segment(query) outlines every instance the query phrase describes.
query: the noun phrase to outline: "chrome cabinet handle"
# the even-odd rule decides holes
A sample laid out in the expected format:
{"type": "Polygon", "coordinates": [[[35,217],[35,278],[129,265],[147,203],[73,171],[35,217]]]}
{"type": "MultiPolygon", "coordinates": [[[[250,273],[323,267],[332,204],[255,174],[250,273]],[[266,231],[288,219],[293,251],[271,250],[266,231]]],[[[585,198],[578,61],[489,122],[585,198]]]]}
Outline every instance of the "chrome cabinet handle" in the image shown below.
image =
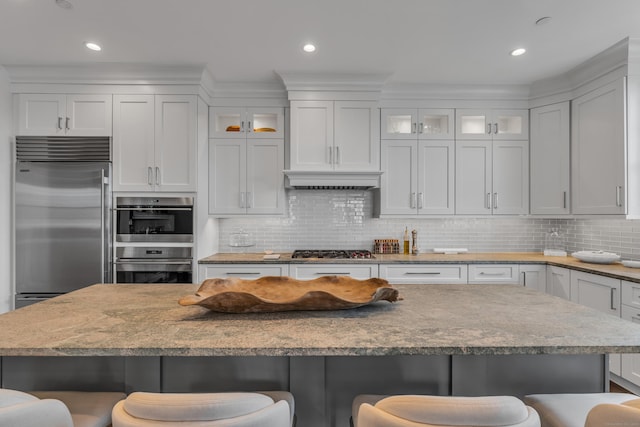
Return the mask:
{"type": "Polygon", "coordinates": [[[350,275],[350,272],[316,272],[313,274],[318,275],[346,275],[346,276],[350,275]]]}
{"type": "Polygon", "coordinates": [[[616,206],[621,207],[622,207],[621,193],[622,187],[620,186],[616,186],[616,206]]]}
{"type": "Polygon", "coordinates": [[[498,193],[496,193],[498,192],[494,193],[494,203],[493,205],[494,209],[498,209],[498,193]]]}
{"type": "Polygon", "coordinates": [[[244,192],[240,192],[240,208],[245,208],[245,194],[244,192]]]}
{"type": "Polygon", "coordinates": [[[336,164],[339,165],[340,163],[340,153],[339,146],[337,146],[335,147],[336,153],[336,164]]]}
{"type": "Polygon", "coordinates": [[[244,121],[241,121],[241,125],[240,129],[241,127],[241,132],[244,132],[245,131],[244,126],[244,121]]]}
{"type": "Polygon", "coordinates": [[[414,192],[413,191],[410,195],[410,208],[415,208],[416,206],[416,193],[414,192]]]}
{"type": "Polygon", "coordinates": [[[257,272],[225,272],[226,275],[232,275],[236,276],[243,275],[258,275],[261,273],[257,272]]]}
{"type": "Polygon", "coordinates": [[[563,208],[566,209],[567,207],[567,193],[565,190],[563,193],[563,208]]]}
{"type": "Polygon", "coordinates": [[[156,166],[155,170],[156,172],[156,185],[160,185],[160,171],[159,167],[156,166]]]}
{"type": "Polygon", "coordinates": [[[62,124],[61,126],[62,117],[58,117],[57,128],[58,130],[62,130],[62,124]]]}
{"type": "Polygon", "coordinates": [[[69,117],[66,117],[65,122],[65,130],[69,130],[70,129],[69,126],[69,121],[70,121],[69,117]]]}
{"type": "Polygon", "coordinates": [[[418,193],[417,204],[418,202],[418,208],[421,209],[423,208],[424,200],[424,196],[422,192],[418,193]]]}
{"type": "Polygon", "coordinates": [[[522,272],[523,282],[523,287],[526,287],[526,272],[522,272]]]}
{"type": "Polygon", "coordinates": [[[614,296],[617,290],[616,288],[611,288],[610,291],[610,308],[613,310],[617,310],[617,304],[615,304],[615,301],[614,296]]]}
{"type": "Polygon", "coordinates": [[[246,195],[246,206],[247,208],[251,208],[252,206],[252,194],[251,192],[247,192],[246,195]]]}
{"type": "Polygon", "coordinates": [[[480,272],[479,275],[488,276],[493,276],[497,277],[498,276],[503,276],[506,274],[504,273],[496,273],[480,272]]]}
{"type": "Polygon", "coordinates": [[[333,164],[333,147],[328,147],[329,159],[329,164],[333,164]]]}
{"type": "Polygon", "coordinates": [[[487,193],[486,202],[486,207],[489,211],[491,208],[491,193],[487,193]]]}
{"type": "Polygon", "coordinates": [[[419,133],[422,134],[424,133],[424,123],[420,123],[419,128],[419,133]]]}
{"type": "Polygon", "coordinates": [[[439,275],[442,273],[440,272],[406,272],[403,274],[408,275],[439,275]]]}
{"type": "Polygon", "coordinates": [[[108,280],[105,269],[106,265],[105,254],[105,214],[105,173],[104,169],[100,169],[100,200],[101,222],[101,270],[100,275],[102,278],[104,283],[108,280]]]}
{"type": "Polygon", "coordinates": [[[417,131],[417,124],[418,123],[414,122],[412,124],[412,132],[410,133],[415,134],[417,131]]]}
{"type": "Polygon", "coordinates": [[[152,167],[149,166],[148,169],[148,185],[151,186],[153,185],[152,179],[152,175],[153,171],[152,172],[152,167]]]}
{"type": "Polygon", "coordinates": [[[247,131],[248,133],[252,132],[251,121],[248,121],[247,124],[247,131]]]}
{"type": "Polygon", "coordinates": [[[491,123],[487,123],[487,134],[491,134],[491,123]]]}
{"type": "Polygon", "coordinates": [[[498,130],[498,123],[495,123],[494,126],[494,134],[498,134],[499,133],[498,130]]]}

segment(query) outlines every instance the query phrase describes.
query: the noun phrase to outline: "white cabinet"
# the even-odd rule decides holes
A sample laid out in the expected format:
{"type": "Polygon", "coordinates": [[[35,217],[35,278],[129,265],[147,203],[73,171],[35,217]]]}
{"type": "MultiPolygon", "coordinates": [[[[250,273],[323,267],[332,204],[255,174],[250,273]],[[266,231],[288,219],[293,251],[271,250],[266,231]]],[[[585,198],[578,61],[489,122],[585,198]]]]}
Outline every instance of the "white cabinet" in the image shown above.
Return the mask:
{"type": "Polygon", "coordinates": [[[381,139],[436,139],[440,140],[449,139],[454,139],[455,132],[454,125],[454,109],[381,109],[381,139]]]}
{"type": "Polygon", "coordinates": [[[467,283],[467,265],[463,264],[427,264],[413,265],[381,264],[379,267],[380,278],[387,280],[392,284],[463,284],[467,283]]]}
{"type": "Polygon", "coordinates": [[[284,213],[285,196],[284,189],[284,141],[280,139],[209,139],[209,213],[214,215],[259,214],[269,214],[276,215],[284,213]]]}
{"type": "Polygon", "coordinates": [[[283,108],[273,107],[212,107],[209,112],[209,138],[236,138],[240,139],[253,138],[268,139],[272,138],[279,139],[284,139],[284,112],[283,108]]]}
{"type": "Polygon", "coordinates": [[[17,135],[38,136],[112,136],[112,95],[50,94],[17,94],[18,111],[17,135]]]}
{"type": "Polygon", "coordinates": [[[473,284],[483,284],[481,283],[497,284],[501,283],[519,285],[519,265],[515,264],[472,264],[468,266],[468,283],[473,284]]]}
{"type": "Polygon", "coordinates": [[[237,277],[243,279],[256,279],[265,276],[289,276],[289,268],[288,264],[219,264],[212,265],[206,264],[200,264],[198,271],[198,281],[201,282],[206,279],[215,278],[220,278],[237,277]]]}
{"type": "Polygon", "coordinates": [[[571,300],[571,270],[565,268],[554,266],[547,266],[547,270],[546,293],[568,300],[571,300]]]}
{"type": "Polygon", "coordinates": [[[530,170],[531,213],[545,215],[562,215],[570,213],[570,106],[568,101],[566,102],[531,109],[530,170]]]}
{"type": "Polygon", "coordinates": [[[463,141],[456,141],[455,165],[455,214],[527,214],[529,197],[528,146],[528,141],[463,141]]]}
{"type": "Polygon", "coordinates": [[[291,101],[290,169],[297,171],[330,171],[334,170],[355,171],[378,171],[380,167],[379,111],[377,102],[367,101],[291,101]]]}
{"type": "Polygon", "coordinates": [[[521,264],[519,267],[520,280],[519,284],[527,288],[536,290],[542,292],[546,292],[547,274],[547,266],[544,264],[521,264]]]}
{"type": "MultiPolygon", "coordinates": [[[[625,320],[640,324],[640,284],[626,281],[621,281],[622,291],[622,304],[621,317],[625,320]]],[[[621,375],[624,379],[629,381],[636,385],[640,386],[640,354],[622,354],[621,359],[621,375]]]]}
{"type": "MultiPolygon", "coordinates": [[[[571,300],[578,303],[620,318],[621,288],[621,280],[588,273],[576,271],[571,271],[571,300]]],[[[617,375],[621,375],[621,358],[620,354],[611,354],[609,357],[609,368],[611,372],[617,375]]]]}
{"type": "Polygon", "coordinates": [[[454,214],[454,169],[455,165],[454,144],[453,140],[436,140],[420,141],[398,140],[383,140],[381,144],[382,170],[380,194],[380,215],[407,215],[454,214]]]}
{"type": "Polygon", "coordinates": [[[572,133],[571,138],[572,176],[572,213],[577,214],[622,214],[626,213],[625,181],[625,83],[622,78],[573,100],[572,105],[572,133]]]}
{"type": "Polygon", "coordinates": [[[197,128],[196,123],[197,101],[194,95],[115,95],[114,102],[113,167],[114,171],[114,191],[146,191],[191,192],[196,190],[196,150],[197,128]]]}
{"type": "Polygon", "coordinates": [[[378,277],[378,264],[306,264],[302,265],[294,264],[290,264],[289,269],[290,276],[296,279],[305,280],[315,279],[322,276],[349,276],[353,278],[362,280],[371,278],[378,277]]]}
{"type": "Polygon", "coordinates": [[[528,110],[508,109],[510,110],[486,109],[456,109],[456,140],[529,140],[529,119],[528,110]]]}

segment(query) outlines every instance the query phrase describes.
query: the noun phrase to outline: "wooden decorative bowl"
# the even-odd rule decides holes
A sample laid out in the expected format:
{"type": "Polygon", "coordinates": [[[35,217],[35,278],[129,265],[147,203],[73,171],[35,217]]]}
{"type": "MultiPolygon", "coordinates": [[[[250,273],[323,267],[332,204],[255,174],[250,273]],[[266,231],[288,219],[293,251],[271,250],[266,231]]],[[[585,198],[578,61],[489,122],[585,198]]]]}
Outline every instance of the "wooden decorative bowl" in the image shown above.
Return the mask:
{"type": "Polygon", "coordinates": [[[199,305],[216,312],[237,313],[250,313],[307,310],[333,310],[354,308],[382,300],[393,302],[398,300],[398,292],[386,280],[377,278],[365,280],[359,280],[346,276],[323,276],[316,279],[304,281],[288,277],[266,276],[253,280],[246,280],[237,278],[215,279],[205,280],[195,294],[186,296],[179,300],[180,305],[199,305]]]}

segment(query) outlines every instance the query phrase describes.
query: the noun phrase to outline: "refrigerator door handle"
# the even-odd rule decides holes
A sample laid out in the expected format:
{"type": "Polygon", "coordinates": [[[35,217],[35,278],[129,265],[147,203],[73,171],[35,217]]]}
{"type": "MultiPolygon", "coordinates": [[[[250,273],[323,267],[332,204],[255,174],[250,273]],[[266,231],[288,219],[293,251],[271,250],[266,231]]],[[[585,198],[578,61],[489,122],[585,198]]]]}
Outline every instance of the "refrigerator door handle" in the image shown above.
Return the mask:
{"type": "Polygon", "coordinates": [[[105,232],[105,173],[104,169],[100,169],[100,201],[101,223],[101,270],[100,274],[103,278],[102,282],[104,283],[107,282],[105,272],[105,232]]]}

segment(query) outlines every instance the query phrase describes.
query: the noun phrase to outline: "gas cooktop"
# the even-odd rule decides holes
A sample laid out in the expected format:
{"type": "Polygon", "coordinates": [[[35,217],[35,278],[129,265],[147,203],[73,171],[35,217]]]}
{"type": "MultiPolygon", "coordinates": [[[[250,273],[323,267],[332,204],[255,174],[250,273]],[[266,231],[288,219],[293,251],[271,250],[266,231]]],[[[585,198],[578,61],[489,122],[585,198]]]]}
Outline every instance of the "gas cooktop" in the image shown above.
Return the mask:
{"type": "Polygon", "coordinates": [[[292,255],[292,258],[322,258],[345,259],[368,259],[375,258],[369,250],[322,250],[313,249],[309,250],[295,250],[292,255]]]}

